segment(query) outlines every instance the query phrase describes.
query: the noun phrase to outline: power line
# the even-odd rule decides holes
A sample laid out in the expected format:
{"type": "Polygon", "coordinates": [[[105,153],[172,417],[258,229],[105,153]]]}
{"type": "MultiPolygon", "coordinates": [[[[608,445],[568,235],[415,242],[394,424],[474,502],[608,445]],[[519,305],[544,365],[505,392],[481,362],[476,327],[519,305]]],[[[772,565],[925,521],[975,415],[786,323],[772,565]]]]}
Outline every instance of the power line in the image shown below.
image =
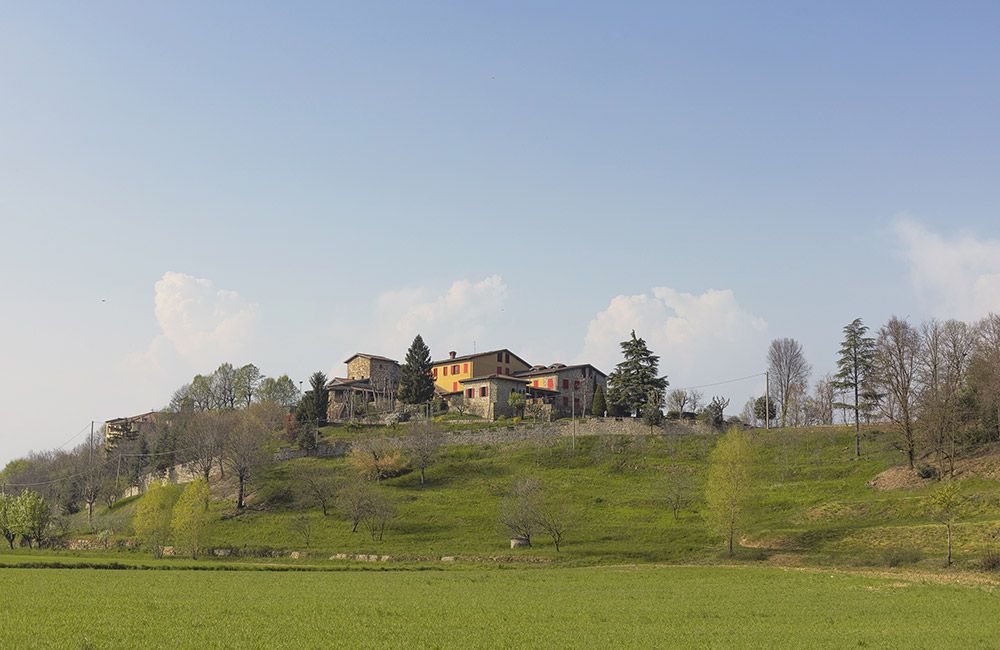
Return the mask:
{"type": "Polygon", "coordinates": [[[764,376],[768,373],[760,372],[762,373],[757,373],[743,377],[711,383],[675,389],[678,390],[688,390],[711,387],[744,381],[756,377],[764,376]]]}

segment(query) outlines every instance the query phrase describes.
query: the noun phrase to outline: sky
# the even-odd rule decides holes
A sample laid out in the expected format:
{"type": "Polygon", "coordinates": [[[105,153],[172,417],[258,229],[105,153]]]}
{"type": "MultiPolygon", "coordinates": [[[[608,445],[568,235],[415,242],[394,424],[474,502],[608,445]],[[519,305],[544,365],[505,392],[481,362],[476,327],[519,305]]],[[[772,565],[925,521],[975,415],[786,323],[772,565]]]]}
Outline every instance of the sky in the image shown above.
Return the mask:
{"type": "Polygon", "coordinates": [[[365,2],[180,2],[12,3],[0,8],[0,414],[0,466],[33,450],[68,449],[83,441],[91,423],[161,408],[177,388],[224,362],[256,364],[264,374],[304,381],[316,370],[342,376],[346,358],[359,351],[402,359],[415,334],[421,334],[436,358],[506,347],[533,364],[588,362],[610,373],[632,329],[657,353],[673,389],[696,386],[731,399],[728,416],[762,388],[769,341],[790,336],[801,343],[816,379],[833,370],[844,325],[859,317],[875,331],[890,317],[975,319],[1000,310],[1000,101],[999,5],[991,2],[365,2]]]}

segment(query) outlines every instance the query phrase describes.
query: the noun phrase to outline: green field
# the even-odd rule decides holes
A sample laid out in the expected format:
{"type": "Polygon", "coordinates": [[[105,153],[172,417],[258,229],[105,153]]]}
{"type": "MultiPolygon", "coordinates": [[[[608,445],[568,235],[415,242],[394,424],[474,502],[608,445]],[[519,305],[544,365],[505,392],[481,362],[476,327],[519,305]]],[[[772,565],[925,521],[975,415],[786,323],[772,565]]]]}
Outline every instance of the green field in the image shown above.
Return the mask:
{"type": "Polygon", "coordinates": [[[996,610],[1000,602],[993,583],[943,583],[906,573],[876,575],[750,567],[664,567],[640,566],[528,569],[474,569],[443,571],[230,572],[67,569],[0,569],[0,647],[7,648],[434,648],[617,647],[666,648],[719,647],[848,648],[997,648],[996,610]]]}

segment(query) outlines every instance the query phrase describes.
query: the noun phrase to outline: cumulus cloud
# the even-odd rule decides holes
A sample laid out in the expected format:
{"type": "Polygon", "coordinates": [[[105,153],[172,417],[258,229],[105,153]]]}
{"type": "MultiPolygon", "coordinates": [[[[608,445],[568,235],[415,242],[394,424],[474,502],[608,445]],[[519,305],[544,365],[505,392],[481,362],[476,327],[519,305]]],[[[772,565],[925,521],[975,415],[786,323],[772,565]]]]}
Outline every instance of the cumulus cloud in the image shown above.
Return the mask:
{"type": "Polygon", "coordinates": [[[378,298],[376,306],[376,320],[383,331],[381,339],[393,348],[406,348],[415,334],[420,333],[425,340],[451,345],[466,341],[470,346],[473,340],[483,340],[489,336],[501,315],[508,296],[508,287],[499,275],[492,275],[474,284],[467,280],[456,280],[447,291],[436,296],[426,289],[417,289],[383,292],[378,298]]]}
{"type": "Polygon", "coordinates": [[[699,295],[679,292],[669,287],[654,287],[650,293],[629,296],[619,295],[590,322],[582,351],[575,361],[591,363],[609,373],[621,359],[619,343],[627,339],[633,329],[660,358],[660,371],[668,375],[673,388],[732,379],[735,375],[748,374],[761,368],[763,352],[766,348],[766,321],[742,310],[731,290],[709,290],[699,295]]]}
{"type": "Polygon", "coordinates": [[[894,230],[909,268],[914,289],[935,316],[973,320],[984,316],[991,312],[1000,312],[1000,241],[979,239],[965,233],[948,238],[928,230],[921,225],[908,219],[901,219],[896,222],[894,230]]]}
{"type": "Polygon", "coordinates": [[[155,285],[155,316],[163,333],[153,340],[146,351],[129,357],[123,364],[130,368],[144,367],[148,372],[176,365],[176,354],[188,361],[194,368],[212,369],[220,362],[238,360],[246,354],[255,338],[260,317],[259,305],[249,303],[234,291],[217,289],[211,280],[168,271],[155,285]]]}

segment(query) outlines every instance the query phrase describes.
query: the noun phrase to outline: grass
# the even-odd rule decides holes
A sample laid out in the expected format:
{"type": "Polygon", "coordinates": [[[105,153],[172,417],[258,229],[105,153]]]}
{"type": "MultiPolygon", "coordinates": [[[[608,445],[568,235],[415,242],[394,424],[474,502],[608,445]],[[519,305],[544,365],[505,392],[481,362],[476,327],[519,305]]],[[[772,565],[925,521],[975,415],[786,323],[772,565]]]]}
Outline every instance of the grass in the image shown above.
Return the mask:
{"type": "Polygon", "coordinates": [[[740,567],[658,567],[648,566],[608,568],[296,573],[5,569],[0,576],[0,643],[3,647],[58,648],[214,648],[593,647],[678,648],[752,647],[799,648],[992,647],[996,640],[990,624],[995,608],[994,584],[941,583],[893,571],[882,575],[740,567]]]}
{"type": "MultiPolygon", "coordinates": [[[[340,477],[351,472],[344,458],[305,458],[271,466],[258,480],[252,507],[237,517],[231,500],[214,502],[215,519],[207,545],[248,557],[287,556],[291,550],[303,552],[309,562],[321,561],[336,553],[386,555],[405,560],[459,556],[486,559],[501,557],[576,565],[628,562],[716,563],[721,549],[720,541],[707,527],[702,510],[704,479],[710,452],[718,435],[652,436],[639,445],[625,438],[578,437],[575,450],[567,438],[491,446],[448,447],[427,473],[427,484],[421,485],[416,471],[385,481],[384,491],[394,499],[398,513],[383,541],[374,542],[363,532],[351,533],[348,518],[333,507],[330,516],[296,498],[291,486],[295,475],[307,465],[320,465],[340,477]],[[549,495],[570,505],[575,520],[558,554],[550,540],[536,533],[532,548],[509,550],[508,534],[494,522],[499,503],[515,478],[528,475],[539,477],[549,495]],[[695,476],[696,491],[675,522],[663,491],[666,471],[685,470],[695,476]],[[305,514],[314,523],[308,548],[291,523],[305,514]]],[[[744,561],[761,562],[779,556],[794,564],[876,566],[911,562],[930,570],[941,565],[945,552],[943,528],[926,518],[922,502],[938,483],[929,479],[915,489],[881,492],[867,486],[876,475],[902,460],[887,438],[866,436],[860,459],[854,459],[853,431],[843,426],[757,431],[761,488],[754,522],[741,532],[742,542],[754,550],[741,554],[744,561]]],[[[963,493],[972,498],[967,512],[955,529],[955,561],[959,568],[976,569],[984,546],[1000,525],[1000,483],[976,477],[962,482],[963,493]]],[[[127,534],[136,499],[121,500],[111,512],[98,508],[96,521],[113,523],[120,538],[127,534]]],[[[113,557],[142,555],[120,549],[105,553],[113,557]]]]}

